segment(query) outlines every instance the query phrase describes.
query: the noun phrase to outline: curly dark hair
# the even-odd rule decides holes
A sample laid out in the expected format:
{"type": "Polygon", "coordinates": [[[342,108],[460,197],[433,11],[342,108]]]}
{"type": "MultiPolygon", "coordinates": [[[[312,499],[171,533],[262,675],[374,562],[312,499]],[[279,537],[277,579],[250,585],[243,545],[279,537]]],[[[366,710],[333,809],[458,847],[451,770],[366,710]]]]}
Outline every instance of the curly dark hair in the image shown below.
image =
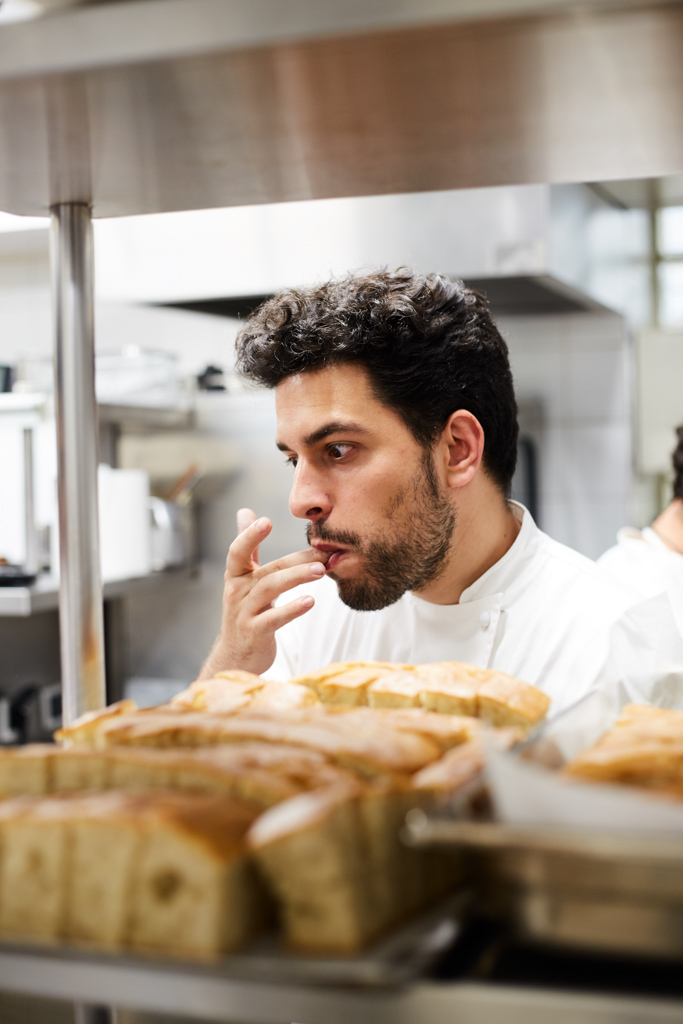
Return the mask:
{"type": "Polygon", "coordinates": [[[286,290],[262,304],[245,323],[237,339],[237,367],[249,379],[272,389],[288,376],[353,361],[365,366],[376,398],[399,415],[421,446],[432,447],[451,414],[460,408],[469,411],[479,420],[485,435],[483,466],[508,497],[516,462],[518,429],[516,404],[507,346],[493,321],[483,296],[458,281],[436,274],[420,275],[403,268],[395,271],[381,270],[347,277],[307,289],[286,290]]]}
{"type": "Polygon", "coordinates": [[[683,426],[679,426],[676,430],[677,438],[678,443],[672,455],[672,463],[675,476],[674,475],[673,496],[677,499],[683,499],[683,426]]]}

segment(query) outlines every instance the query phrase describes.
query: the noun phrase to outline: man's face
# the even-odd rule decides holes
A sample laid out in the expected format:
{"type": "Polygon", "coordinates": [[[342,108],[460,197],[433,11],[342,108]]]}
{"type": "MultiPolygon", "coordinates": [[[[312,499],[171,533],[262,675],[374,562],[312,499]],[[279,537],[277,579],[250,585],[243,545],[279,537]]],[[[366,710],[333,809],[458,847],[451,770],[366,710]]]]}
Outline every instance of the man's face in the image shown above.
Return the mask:
{"type": "Polygon", "coordinates": [[[306,532],[310,544],[328,554],[327,573],[336,581],[341,599],[353,609],[371,611],[392,604],[408,590],[418,590],[439,577],[447,562],[455,523],[455,510],[437,476],[432,453],[420,446],[398,415],[379,401],[372,392],[366,370],[358,364],[346,364],[286,378],[276,389],[278,445],[295,468],[289,507],[293,515],[310,521],[306,532]]]}

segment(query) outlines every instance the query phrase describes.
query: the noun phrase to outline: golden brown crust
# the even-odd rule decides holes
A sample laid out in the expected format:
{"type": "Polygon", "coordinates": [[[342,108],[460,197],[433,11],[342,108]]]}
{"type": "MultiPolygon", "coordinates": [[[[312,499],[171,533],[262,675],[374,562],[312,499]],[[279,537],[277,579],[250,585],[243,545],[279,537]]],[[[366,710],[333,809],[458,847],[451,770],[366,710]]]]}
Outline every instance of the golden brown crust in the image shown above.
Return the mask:
{"type": "Polygon", "coordinates": [[[333,663],[325,667],[293,678],[289,682],[307,686],[318,692],[322,683],[344,675],[352,671],[360,669],[371,671],[384,672],[394,672],[400,670],[410,670],[413,666],[376,661],[350,661],[333,663]]]}
{"type": "Polygon", "coordinates": [[[481,730],[482,723],[474,717],[438,714],[427,711],[423,708],[408,707],[404,708],[354,708],[347,713],[346,722],[352,722],[356,716],[361,723],[370,722],[377,726],[385,725],[398,730],[424,736],[437,743],[444,750],[465,743],[481,730]]]}
{"type": "Polygon", "coordinates": [[[592,781],[612,782],[668,792],[680,797],[683,781],[683,712],[632,704],[624,707],[614,727],[606,732],[593,746],[582,752],[564,768],[564,773],[572,777],[592,781]]]}
{"type": "Polygon", "coordinates": [[[137,706],[133,700],[122,700],[97,711],[84,714],[70,725],[57,730],[54,735],[57,742],[68,744],[89,744],[93,743],[103,724],[119,716],[128,715],[136,711],[137,706]]]}
{"type": "Polygon", "coordinates": [[[431,793],[435,795],[454,792],[471,782],[480,774],[486,763],[486,751],[489,744],[500,750],[508,750],[523,739],[526,732],[518,726],[493,730],[489,729],[475,731],[472,738],[460,746],[447,751],[441,759],[412,776],[411,784],[413,789],[431,793]]]}
{"type": "Polygon", "coordinates": [[[314,691],[308,687],[292,683],[284,683],[269,681],[259,690],[252,695],[250,709],[256,712],[265,712],[283,714],[319,703],[314,691]]]}
{"type": "Polygon", "coordinates": [[[370,685],[388,672],[387,668],[378,663],[377,665],[359,667],[342,672],[320,681],[317,687],[318,694],[322,702],[329,705],[362,706],[368,703],[367,692],[370,685]]]}
{"type": "Polygon", "coordinates": [[[447,752],[440,760],[416,773],[412,780],[412,789],[438,794],[454,792],[471,782],[479,775],[485,764],[485,753],[480,743],[472,741],[447,752]]]}
{"type": "Polygon", "coordinates": [[[479,716],[498,726],[516,726],[529,727],[535,725],[544,718],[550,705],[550,698],[539,689],[503,673],[496,672],[480,684],[477,696],[479,716]]]}
{"type": "Polygon", "coordinates": [[[374,722],[369,722],[361,729],[354,723],[345,723],[343,714],[326,714],[324,709],[310,708],[290,715],[284,720],[278,716],[247,714],[231,717],[213,716],[192,712],[179,716],[130,716],[111,723],[103,729],[100,738],[105,746],[193,747],[254,740],[298,746],[318,751],[340,766],[370,776],[387,772],[413,772],[439,756],[439,747],[425,736],[409,733],[374,722]]]}
{"type": "Polygon", "coordinates": [[[398,708],[419,707],[422,687],[422,680],[418,673],[401,671],[384,675],[371,684],[368,690],[368,700],[371,707],[376,708],[398,708]]]}
{"type": "Polygon", "coordinates": [[[264,687],[264,680],[254,674],[240,671],[221,673],[214,678],[196,681],[183,691],[172,698],[171,705],[184,710],[207,710],[216,713],[234,713],[250,703],[250,694],[264,687]]]}
{"type": "Polygon", "coordinates": [[[296,834],[319,827],[336,807],[360,796],[362,789],[358,782],[351,780],[295,797],[262,814],[251,827],[247,839],[248,847],[253,850],[260,850],[281,840],[286,836],[296,834]]]}

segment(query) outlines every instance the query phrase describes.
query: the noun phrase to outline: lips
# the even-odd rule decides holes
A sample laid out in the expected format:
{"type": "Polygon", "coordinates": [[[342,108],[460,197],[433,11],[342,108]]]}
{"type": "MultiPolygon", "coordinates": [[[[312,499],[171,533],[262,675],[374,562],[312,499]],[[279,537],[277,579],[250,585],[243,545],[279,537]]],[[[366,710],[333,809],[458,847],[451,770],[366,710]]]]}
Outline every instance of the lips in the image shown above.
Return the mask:
{"type": "Polygon", "coordinates": [[[337,549],[330,556],[326,564],[326,568],[328,572],[332,572],[334,569],[347,553],[347,552],[343,550],[337,549]]]}
{"type": "Polygon", "coordinates": [[[332,571],[335,567],[347,553],[347,550],[331,544],[313,542],[312,546],[315,550],[327,555],[326,564],[326,568],[328,572],[332,571]]]}

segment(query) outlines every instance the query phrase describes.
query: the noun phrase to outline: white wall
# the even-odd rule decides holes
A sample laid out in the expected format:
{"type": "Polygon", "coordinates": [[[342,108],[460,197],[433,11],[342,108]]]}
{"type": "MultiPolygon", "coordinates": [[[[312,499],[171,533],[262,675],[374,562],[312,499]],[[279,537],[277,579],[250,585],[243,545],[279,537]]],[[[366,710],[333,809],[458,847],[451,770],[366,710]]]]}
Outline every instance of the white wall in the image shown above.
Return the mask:
{"type": "Polygon", "coordinates": [[[634,521],[634,487],[632,405],[632,348],[623,319],[615,315],[576,314],[567,316],[508,318],[499,323],[509,345],[518,400],[535,399],[542,404],[545,422],[540,455],[540,526],[556,539],[595,559],[613,543],[617,529],[634,521]]]}

